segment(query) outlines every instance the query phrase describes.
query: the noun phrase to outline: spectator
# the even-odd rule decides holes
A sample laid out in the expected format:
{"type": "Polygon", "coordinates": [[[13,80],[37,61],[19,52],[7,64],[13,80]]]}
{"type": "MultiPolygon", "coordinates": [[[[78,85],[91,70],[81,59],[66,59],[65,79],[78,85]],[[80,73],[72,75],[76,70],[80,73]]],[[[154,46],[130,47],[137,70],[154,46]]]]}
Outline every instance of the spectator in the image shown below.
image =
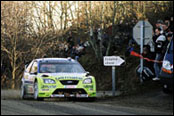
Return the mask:
{"type": "Polygon", "coordinates": [[[173,37],[173,33],[172,32],[168,32],[167,36],[166,34],[167,40],[164,45],[164,46],[162,51],[163,57],[167,49],[167,47],[173,37]]]}
{"type": "Polygon", "coordinates": [[[82,43],[81,44],[76,46],[75,59],[78,60],[78,58],[80,58],[83,54],[84,56],[85,48],[82,43]]]}
{"type": "Polygon", "coordinates": [[[168,43],[170,43],[170,42],[173,37],[173,32],[169,32],[167,36],[168,43]]]}
{"type": "MultiPolygon", "coordinates": [[[[143,57],[150,59],[154,59],[154,55],[153,54],[150,50],[150,46],[149,45],[145,45],[147,46],[144,46],[143,51],[143,57]]],[[[153,67],[154,63],[152,62],[147,61],[149,60],[144,60],[144,66],[148,68],[154,73],[155,72],[153,67]]]]}
{"type": "Polygon", "coordinates": [[[78,60],[79,56],[79,51],[77,49],[78,46],[73,46],[71,56],[73,58],[76,60],[78,60]]]}
{"type": "Polygon", "coordinates": [[[169,27],[171,32],[173,32],[174,31],[173,28],[173,16],[171,16],[170,21],[170,26],[169,27]]]}
{"type": "Polygon", "coordinates": [[[71,58],[73,54],[72,55],[73,51],[74,42],[73,39],[72,34],[73,33],[69,32],[69,36],[67,40],[69,52],[70,52],[70,54],[71,58]]]}
{"type": "Polygon", "coordinates": [[[103,38],[103,43],[102,43],[105,48],[107,48],[109,40],[109,37],[107,33],[105,32],[104,31],[103,38]]]}
{"type": "MultiPolygon", "coordinates": [[[[161,33],[161,28],[157,28],[156,31],[156,35],[158,36],[156,40],[155,41],[155,49],[156,55],[155,60],[158,61],[162,60],[163,56],[162,58],[162,51],[164,44],[166,40],[166,37],[162,34],[161,33]]],[[[155,80],[153,81],[160,80],[159,76],[160,68],[161,67],[159,63],[155,62],[154,65],[155,73],[156,77],[152,79],[155,80]]]]}
{"type": "MultiPolygon", "coordinates": [[[[144,60],[143,63],[144,61],[143,66],[142,78],[144,81],[152,79],[154,77],[154,73],[153,62],[149,62],[148,60],[144,60]]],[[[150,59],[154,57],[153,56],[151,52],[150,51],[150,46],[146,45],[148,46],[144,46],[143,49],[143,57],[150,59]]],[[[140,75],[141,69],[141,67],[140,64],[136,70],[137,74],[140,75]]]]}
{"type": "Polygon", "coordinates": [[[166,37],[167,35],[167,33],[170,32],[169,25],[169,23],[165,22],[167,23],[163,23],[162,25],[163,29],[163,33],[166,37]]]}
{"type": "Polygon", "coordinates": [[[67,52],[68,50],[68,45],[65,41],[64,43],[64,51],[67,52]]]}
{"type": "Polygon", "coordinates": [[[153,36],[153,40],[154,44],[155,42],[160,35],[158,32],[159,30],[157,29],[160,29],[161,32],[161,28],[156,28],[155,31],[155,32],[153,36]]]}
{"type": "Polygon", "coordinates": [[[89,41],[85,41],[87,42],[84,42],[84,47],[86,48],[90,46],[90,45],[89,41]]]}
{"type": "Polygon", "coordinates": [[[128,45],[127,50],[126,48],[125,56],[128,57],[130,55],[131,51],[135,50],[134,49],[135,43],[133,39],[130,39],[128,45]]]}
{"type": "Polygon", "coordinates": [[[166,23],[169,28],[170,25],[170,18],[169,17],[165,17],[164,23],[166,23]]]}
{"type": "Polygon", "coordinates": [[[73,58],[75,58],[76,54],[76,46],[73,46],[71,51],[71,55],[69,55],[73,58]]]}
{"type": "Polygon", "coordinates": [[[77,38],[77,44],[81,44],[81,42],[80,38],[77,38]]]}
{"type": "Polygon", "coordinates": [[[69,36],[67,42],[69,45],[69,49],[72,49],[73,45],[74,47],[74,42],[72,37],[72,33],[70,31],[69,36]]]}
{"type": "Polygon", "coordinates": [[[2,61],[1,62],[1,76],[2,76],[5,70],[5,68],[2,61]]]}
{"type": "Polygon", "coordinates": [[[161,29],[160,33],[162,34],[163,32],[163,26],[162,28],[163,21],[162,20],[158,20],[157,19],[156,28],[160,28],[161,29]]]}

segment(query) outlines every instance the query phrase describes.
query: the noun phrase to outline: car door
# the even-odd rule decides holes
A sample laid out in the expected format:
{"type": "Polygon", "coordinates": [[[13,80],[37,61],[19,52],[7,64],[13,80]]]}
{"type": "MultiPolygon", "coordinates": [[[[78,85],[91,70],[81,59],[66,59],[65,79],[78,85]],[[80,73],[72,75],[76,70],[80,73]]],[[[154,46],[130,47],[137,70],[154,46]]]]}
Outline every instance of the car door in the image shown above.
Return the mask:
{"type": "Polygon", "coordinates": [[[30,73],[29,73],[34,62],[32,61],[26,68],[24,72],[23,79],[22,77],[22,82],[25,87],[25,91],[27,94],[31,92],[28,90],[32,90],[30,89],[31,87],[32,82],[30,80],[30,73]]]}
{"type": "Polygon", "coordinates": [[[38,63],[37,61],[33,61],[33,63],[30,70],[29,71],[28,80],[30,84],[30,86],[28,88],[28,92],[30,93],[34,93],[34,82],[37,75],[38,63]]]}
{"type": "Polygon", "coordinates": [[[23,80],[25,84],[30,83],[28,82],[29,80],[29,73],[33,64],[33,60],[27,67],[24,72],[23,80]]]}

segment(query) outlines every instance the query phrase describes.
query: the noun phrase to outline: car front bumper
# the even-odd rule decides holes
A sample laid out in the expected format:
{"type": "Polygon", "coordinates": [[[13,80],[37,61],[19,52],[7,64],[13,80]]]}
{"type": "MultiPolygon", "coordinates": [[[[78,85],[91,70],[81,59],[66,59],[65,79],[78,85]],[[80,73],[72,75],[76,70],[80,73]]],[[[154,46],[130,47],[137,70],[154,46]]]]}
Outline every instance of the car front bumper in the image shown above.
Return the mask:
{"type": "Polygon", "coordinates": [[[88,98],[89,97],[88,94],[59,94],[61,95],[57,94],[52,94],[51,97],[60,97],[58,98],[63,97],[70,97],[83,98],[88,98]]]}
{"type": "Polygon", "coordinates": [[[55,85],[46,85],[42,86],[39,90],[38,96],[41,97],[48,97],[46,98],[51,97],[51,98],[54,97],[61,97],[59,98],[66,97],[70,97],[83,98],[96,97],[96,91],[94,85],[93,87],[91,83],[90,87],[88,84],[88,86],[80,85],[74,86],[74,87],[72,86],[68,88],[67,86],[58,87],[55,85]]]}

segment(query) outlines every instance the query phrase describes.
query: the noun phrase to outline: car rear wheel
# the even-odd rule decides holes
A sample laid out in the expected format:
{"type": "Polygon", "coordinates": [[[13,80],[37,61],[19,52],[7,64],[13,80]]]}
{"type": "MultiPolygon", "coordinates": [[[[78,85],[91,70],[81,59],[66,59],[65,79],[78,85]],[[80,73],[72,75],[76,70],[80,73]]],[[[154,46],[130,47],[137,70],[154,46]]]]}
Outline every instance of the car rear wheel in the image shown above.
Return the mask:
{"type": "Polygon", "coordinates": [[[45,99],[43,98],[38,97],[38,84],[37,80],[34,84],[34,99],[39,101],[43,101],[45,99]]]}

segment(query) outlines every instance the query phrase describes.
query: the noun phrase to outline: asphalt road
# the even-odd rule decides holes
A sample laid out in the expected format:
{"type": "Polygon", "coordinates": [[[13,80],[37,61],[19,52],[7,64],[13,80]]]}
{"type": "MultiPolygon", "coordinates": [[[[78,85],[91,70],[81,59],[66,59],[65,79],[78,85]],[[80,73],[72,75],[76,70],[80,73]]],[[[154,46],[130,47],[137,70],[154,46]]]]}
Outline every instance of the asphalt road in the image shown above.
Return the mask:
{"type": "Polygon", "coordinates": [[[107,98],[103,99],[100,98],[93,102],[91,102],[80,100],[75,100],[55,99],[57,100],[51,99],[47,99],[44,101],[36,101],[31,99],[29,100],[20,100],[18,95],[14,92],[4,91],[1,90],[1,115],[173,115],[173,96],[163,95],[159,95],[160,93],[155,98],[155,99],[160,98],[161,99],[167,98],[167,102],[166,100],[165,103],[159,105],[159,104],[156,105],[152,103],[153,104],[148,105],[144,104],[153,96],[148,97],[144,96],[144,95],[137,99],[135,96],[130,98],[129,100],[129,97],[121,98],[123,97],[113,98],[107,98]],[[168,105],[167,107],[163,108],[160,109],[161,105],[168,105]],[[140,102],[144,99],[147,99],[143,102],[140,102]],[[169,103],[172,102],[171,104],[169,103]]]}

